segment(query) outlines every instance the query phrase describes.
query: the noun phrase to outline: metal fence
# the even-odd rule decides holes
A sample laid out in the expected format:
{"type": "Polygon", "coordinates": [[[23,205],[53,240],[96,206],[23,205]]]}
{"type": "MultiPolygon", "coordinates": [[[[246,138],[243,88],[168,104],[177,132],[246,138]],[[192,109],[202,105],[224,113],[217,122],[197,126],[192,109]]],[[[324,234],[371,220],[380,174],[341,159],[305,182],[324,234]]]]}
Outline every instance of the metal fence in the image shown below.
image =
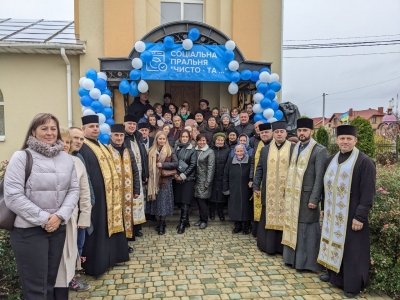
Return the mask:
{"type": "MultiPolygon", "coordinates": [[[[394,142],[387,142],[383,143],[376,143],[375,159],[383,159],[382,157],[386,158],[390,158],[392,160],[398,161],[399,151],[398,147],[396,147],[396,143],[394,142]]],[[[332,155],[338,152],[339,148],[337,144],[331,142],[328,146],[328,152],[331,156],[332,155]]]]}

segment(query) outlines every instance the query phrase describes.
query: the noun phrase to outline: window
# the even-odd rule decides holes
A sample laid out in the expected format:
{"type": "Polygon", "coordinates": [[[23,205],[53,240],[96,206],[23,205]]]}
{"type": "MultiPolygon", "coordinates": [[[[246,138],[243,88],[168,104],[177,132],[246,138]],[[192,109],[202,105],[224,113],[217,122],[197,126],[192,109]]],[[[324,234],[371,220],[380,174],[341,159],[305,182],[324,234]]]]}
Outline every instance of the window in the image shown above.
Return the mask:
{"type": "Polygon", "coordinates": [[[5,139],[5,130],[4,113],[4,100],[3,95],[1,89],[0,92],[0,141],[4,141],[5,139]]]}
{"type": "Polygon", "coordinates": [[[203,0],[170,0],[166,1],[161,1],[161,25],[169,22],[185,20],[203,22],[203,0]]]}
{"type": "Polygon", "coordinates": [[[372,124],[376,124],[376,117],[372,117],[371,120],[371,122],[372,124]]]}
{"type": "Polygon", "coordinates": [[[336,117],[334,120],[334,125],[338,125],[338,119],[336,117]]]}

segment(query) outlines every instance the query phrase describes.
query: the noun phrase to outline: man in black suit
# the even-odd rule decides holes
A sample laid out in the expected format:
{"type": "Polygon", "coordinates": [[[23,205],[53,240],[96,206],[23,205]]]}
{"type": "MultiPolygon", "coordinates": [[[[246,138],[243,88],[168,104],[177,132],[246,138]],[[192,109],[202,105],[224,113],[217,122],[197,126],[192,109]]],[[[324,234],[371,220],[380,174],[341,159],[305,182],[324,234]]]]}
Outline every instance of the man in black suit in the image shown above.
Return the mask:
{"type": "Polygon", "coordinates": [[[138,130],[141,134],[142,135],[142,139],[141,143],[143,144],[147,151],[149,150],[153,143],[154,139],[154,137],[150,137],[148,136],[150,131],[150,125],[147,123],[139,123],[138,126],[138,130]]]}

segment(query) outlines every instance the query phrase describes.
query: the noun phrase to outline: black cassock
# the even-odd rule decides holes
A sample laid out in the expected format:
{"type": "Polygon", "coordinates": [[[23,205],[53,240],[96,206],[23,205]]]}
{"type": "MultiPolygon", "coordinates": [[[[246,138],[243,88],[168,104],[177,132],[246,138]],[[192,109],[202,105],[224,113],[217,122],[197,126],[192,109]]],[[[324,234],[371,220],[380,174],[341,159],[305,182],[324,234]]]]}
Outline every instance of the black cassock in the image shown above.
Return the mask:
{"type": "MultiPolygon", "coordinates": [[[[375,183],[376,181],[376,170],[375,165],[371,159],[360,151],[354,167],[351,188],[347,226],[343,257],[340,271],[338,274],[330,270],[328,272],[330,279],[330,283],[341,288],[346,292],[354,293],[358,293],[370,284],[368,276],[370,265],[370,246],[368,216],[369,211],[373,204],[376,191],[375,183]],[[359,231],[352,231],[352,224],[353,218],[363,223],[363,228],[359,231]]],[[[349,158],[351,152],[343,154],[339,154],[338,162],[342,163],[349,158]]],[[[327,168],[334,156],[327,160],[327,168]]]]}
{"type": "MultiPolygon", "coordinates": [[[[115,233],[110,238],[108,234],[107,211],[107,207],[105,193],[105,187],[101,169],[95,153],[84,143],[79,152],[85,160],[87,171],[90,177],[95,196],[95,204],[92,209],[91,216],[93,227],[93,232],[89,235],[86,233],[82,256],[86,257],[86,261],[82,266],[85,270],[85,274],[93,276],[99,276],[105,273],[107,269],[112,267],[117,263],[129,261],[128,247],[125,232],[115,233]]],[[[98,141],[90,140],[92,142],[98,145],[98,141]]]]}
{"type": "Polygon", "coordinates": [[[253,202],[248,200],[252,197],[252,190],[248,187],[249,181],[252,181],[253,176],[253,166],[250,158],[247,154],[240,163],[235,157],[229,158],[225,166],[223,181],[223,191],[225,192],[229,191],[228,210],[229,219],[236,221],[249,221],[253,219],[253,202]]]}

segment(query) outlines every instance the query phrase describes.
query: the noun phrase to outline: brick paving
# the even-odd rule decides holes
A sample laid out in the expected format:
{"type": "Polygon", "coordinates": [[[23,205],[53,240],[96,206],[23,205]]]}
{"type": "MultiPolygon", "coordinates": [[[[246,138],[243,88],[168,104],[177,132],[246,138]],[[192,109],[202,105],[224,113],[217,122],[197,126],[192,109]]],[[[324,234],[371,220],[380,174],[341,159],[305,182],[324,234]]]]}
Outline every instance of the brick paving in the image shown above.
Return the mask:
{"type": "MultiPolygon", "coordinates": [[[[143,232],[144,236],[131,243],[135,250],[130,256],[130,261],[115,267],[103,275],[97,278],[82,275],[81,279],[91,285],[91,290],[83,292],[70,292],[69,297],[75,300],[91,299],[96,300],[162,299],[201,300],[226,299],[292,299],[296,300],[333,299],[339,299],[346,298],[341,290],[319,280],[318,274],[309,272],[300,273],[284,264],[281,256],[269,256],[259,251],[256,245],[256,240],[250,235],[232,234],[233,225],[231,221],[210,221],[208,229],[202,230],[192,225],[183,235],[177,234],[175,229],[178,223],[177,215],[170,220],[167,219],[166,235],[160,237],[154,229],[156,223],[151,221],[144,225],[143,232]]],[[[372,293],[359,295],[358,299],[390,299],[388,296],[372,293]]],[[[198,220],[191,216],[191,224],[198,220]]]]}

